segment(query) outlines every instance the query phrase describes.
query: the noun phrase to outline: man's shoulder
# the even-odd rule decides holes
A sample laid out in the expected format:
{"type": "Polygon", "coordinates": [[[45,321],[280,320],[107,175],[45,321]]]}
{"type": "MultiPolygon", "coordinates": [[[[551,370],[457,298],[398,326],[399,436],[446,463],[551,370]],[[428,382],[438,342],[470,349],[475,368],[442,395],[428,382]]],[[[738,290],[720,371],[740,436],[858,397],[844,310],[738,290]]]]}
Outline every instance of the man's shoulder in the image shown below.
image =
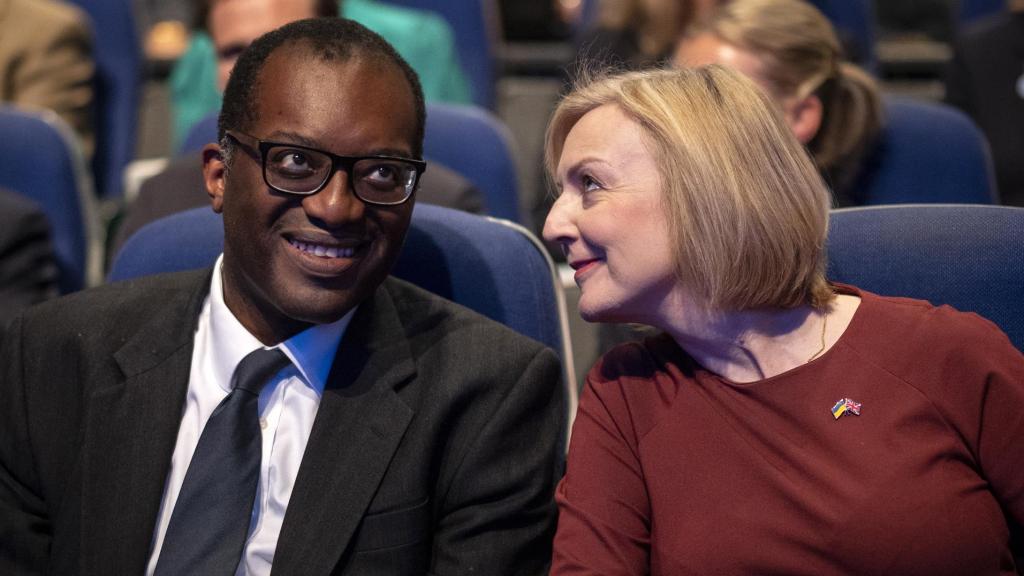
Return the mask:
{"type": "Polygon", "coordinates": [[[87,333],[115,337],[121,334],[128,334],[157,314],[175,313],[184,314],[194,302],[209,286],[210,270],[192,270],[150,276],[107,284],[67,295],[40,304],[25,312],[23,320],[23,332],[51,338],[63,334],[81,335],[87,333]]]}

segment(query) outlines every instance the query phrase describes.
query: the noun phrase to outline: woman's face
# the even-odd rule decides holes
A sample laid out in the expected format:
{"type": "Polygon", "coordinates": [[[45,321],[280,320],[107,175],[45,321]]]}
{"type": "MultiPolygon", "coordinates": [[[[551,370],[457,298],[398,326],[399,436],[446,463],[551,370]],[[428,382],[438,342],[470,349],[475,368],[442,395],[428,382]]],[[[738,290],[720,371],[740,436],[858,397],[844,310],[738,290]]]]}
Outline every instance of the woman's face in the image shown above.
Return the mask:
{"type": "Polygon", "coordinates": [[[670,233],[662,204],[662,186],[659,168],[644,143],[640,126],[615,105],[604,105],[585,114],[575,125],[566,138],[555,176],[556,185],[561,191],[546,220],[543,234],[546,240],[561,244],[581,290],[579,309],[581,316],[588,321],[653,323],[670,294],[677,288],[670,233]]]}

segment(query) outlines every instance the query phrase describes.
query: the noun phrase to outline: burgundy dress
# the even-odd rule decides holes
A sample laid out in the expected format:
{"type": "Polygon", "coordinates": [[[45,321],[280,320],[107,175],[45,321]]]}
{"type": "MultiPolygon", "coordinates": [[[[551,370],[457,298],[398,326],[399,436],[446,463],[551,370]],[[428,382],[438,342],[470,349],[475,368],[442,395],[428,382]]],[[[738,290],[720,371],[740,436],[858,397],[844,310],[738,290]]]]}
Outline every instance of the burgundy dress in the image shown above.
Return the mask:
{"type": "Polygon", "coordinates": [[[1016,573],[1009,532],[1024,525],[1024,356],[986,319],[916,300],[882,297],[848,287],[840,287],[863,298],[850,326],[833,348],[814,361],[765,380],[737,385],[705,370],[665,335],[612,349],[590,372],[573,431],[567,471],[557,493],[560,515],[551,574],[760,575],[1007,575],[1016,573]],[[832,415],[837,401],[847,398],[860,404],[860,414],[832,415]]]}

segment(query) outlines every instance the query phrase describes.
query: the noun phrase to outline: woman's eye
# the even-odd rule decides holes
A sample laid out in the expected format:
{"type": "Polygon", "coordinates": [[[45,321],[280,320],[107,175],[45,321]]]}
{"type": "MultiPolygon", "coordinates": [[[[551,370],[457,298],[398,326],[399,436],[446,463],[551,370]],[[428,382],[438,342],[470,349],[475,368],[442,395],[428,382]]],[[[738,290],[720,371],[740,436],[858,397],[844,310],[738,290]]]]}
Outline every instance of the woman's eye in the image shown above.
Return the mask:
{"type": "Polygon", "coordinates": [[[599,183],[589,175],[584,175],[581,179],[581,184],[582,188],[585,192],[590,191],[597,189],[601,187],[599,183]]]}

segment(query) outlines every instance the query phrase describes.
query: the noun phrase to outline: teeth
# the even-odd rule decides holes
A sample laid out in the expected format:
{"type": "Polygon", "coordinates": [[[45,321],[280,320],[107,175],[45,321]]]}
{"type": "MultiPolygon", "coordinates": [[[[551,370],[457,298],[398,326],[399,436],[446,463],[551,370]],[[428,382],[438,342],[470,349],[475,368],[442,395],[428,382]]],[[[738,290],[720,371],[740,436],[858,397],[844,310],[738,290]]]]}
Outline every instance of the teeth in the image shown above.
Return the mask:
{"type": "Polygon", "coordinates": [[[348,257],[352,257],[355,253],[355,248],[347,248],[331,247],[317,244],[301,242],[294,240],[290,240],[291,245],[303,252],[321,257],[331,258],[348,257]]]}

